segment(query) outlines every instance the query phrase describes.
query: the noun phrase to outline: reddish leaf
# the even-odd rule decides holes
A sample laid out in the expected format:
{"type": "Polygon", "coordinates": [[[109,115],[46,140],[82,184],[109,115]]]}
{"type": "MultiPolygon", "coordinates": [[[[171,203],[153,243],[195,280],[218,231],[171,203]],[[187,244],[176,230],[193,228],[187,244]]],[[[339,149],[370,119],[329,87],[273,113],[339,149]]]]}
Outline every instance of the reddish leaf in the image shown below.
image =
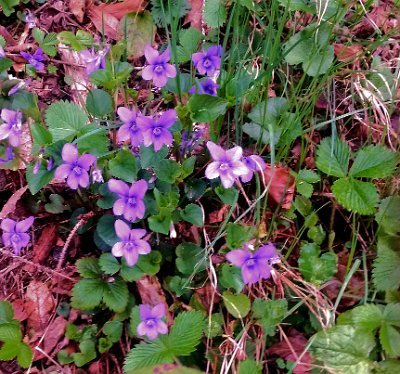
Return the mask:
{"type": "Polygon", "coordinates": [[[348,46],[341,44],[335,44],[334,47],[334,52],[338,60],[342,62],[351,62],[355,60],[362,54],[363,50],[361,46],[362,45],[356,44],[348,45],[348,46]]]}
{"type": "Polygon", "coordinates": [[[274,166],[274,171],[272,174],[272,169],[270,165],[266,165],[266,167],[264,170],[265,182],[267,186],[272,176],[272,180],[269,191],[268,196],[273,202],[277,204],[281,204],[283,209],[290,209],[293,199],[294,191],[294,184],[295,180],[293,176],[290,175],[290,170],[288,167],[274,166]]]}
{"type": "Polygon", "coordinates": [[[80,23],[82,23],[84,18],[85,10],[85,5],[86,1],[84,0],[70,0],[69,3],[69,8],[72,13],[80,23]]]}
{"type": "MultiPolygon", "coordinates": [[[[50,325],[44,337],[43,346],[44,351],[49,354],[57,347],[58,343],[64,336],[67,324],[67,322],[62,316],[58,316],[58,317],[54,319],[50,325]]],[[[54,354],[56,353],[58,352],[54,352],[54,354]]]]}
{"type": "Polygon", "coordinates": [[[33,248],[33,262],[39,263],[41,264],[45,262],[51,251],[53,246],[56,244],[58,236],[57,233],[57,224],[50,224],[44,228],[39,238],[33,248]]]}
{"type": "Polygon", "coordinates": [[[17,202],[19,201],[22,196],[26,191],[28,187],[28,185],[26,185],[15,192],[4,205],[0,213],[0,219],[2,219],[6,218],[8,214],[15,212],[17,202]]]}
{"type": "Polygon", "coordinates": [[[198,28],[201,32],[202,30],[202,18],[203,0],[188,0],[188,3],[191,4],[191,8],[187,15],[186,14],[185,23],[190,23],[191,27],[198,28]]]}

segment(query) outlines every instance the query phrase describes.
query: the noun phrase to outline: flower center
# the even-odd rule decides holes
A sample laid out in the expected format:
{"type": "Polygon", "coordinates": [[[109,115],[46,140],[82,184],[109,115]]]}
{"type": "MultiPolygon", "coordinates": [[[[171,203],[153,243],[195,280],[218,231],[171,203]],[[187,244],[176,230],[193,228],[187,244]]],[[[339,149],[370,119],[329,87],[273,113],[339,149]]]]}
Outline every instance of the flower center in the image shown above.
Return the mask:
{"type": "Polygon", "coordinates": [[[155,127],[153,130],[153,134],[157,136],[159,136],[161,134],[162,130],[162,128],[160,127],[155,127]]]}
{"type": "Polygon", "coordinates": [[[17,234],[13,234],[11,238],[11,240],[13,243],[17,243],[20,242],[20,236],[17,234]]]}
{"type": "Polygon", "coordinates": [[[229,163],[225,162],[221,163],[219,168],[221,171],[225,171],[229,169],[230,169],[230,167],[229,163]]]}
{"type": "Polygon", "coordinates": [[[16,122],[12,124],[11,129],[12,127],[12,130],[16,132],[20,132],[22,127],[22,122],[18,120],[16,120],[16,122]]]}
{"type": "Polygon", "coordinates": [[[132,120],[132,122],[131,120],[129,124],[129,128],[131,131],[135,131],[137,130],[137,126],[136,121],[132,120]]]}
{"type": "Polygon", "coordinates": [[[156,324],[155,320],[153,319],[147,319],[146,322],[146,326],[150,328],[154,328],[156,324]]]}
{"type": "Polygon", "coordinates": [[[124,251],[131,252],[133,249],[134,251],[135,246],[134,243],[130,242],[125,242],[123,248],[124,246],[124,251]]]}
{"type": "Polygon", "coordinates": [[[137,200],[136,197],[131,197],[129,198],[128,199],[128,204],[132,205],[136,205],[137,200]]]}
{"type": "Polygon", "coordinates": [[[73,169],[73,171],[76,175],[80,176],[82,174],[82,170],[81,167],[77,166],[76,165],[73,169]]]}
{"type": "Polygon", "coordinates": [[[154,73],[155,72],[159,74],[163,72],[164,70],[164,69],[163,65],[156,65],[154,69],[154,73]]]}
{"type": "Polygon", "coordinates": [[[210,67],[212,64],[211,60],[209,58],[205,58],[203,62],[203,66],[206,68],[210,67]]]}
{"type": "Polygon", "coordinates": [[[246,261],[246,265],[249,267],[253,267],[256,263],[256,260],[255,260],[251,258],[252,259],[250,259],[246,261]]]}

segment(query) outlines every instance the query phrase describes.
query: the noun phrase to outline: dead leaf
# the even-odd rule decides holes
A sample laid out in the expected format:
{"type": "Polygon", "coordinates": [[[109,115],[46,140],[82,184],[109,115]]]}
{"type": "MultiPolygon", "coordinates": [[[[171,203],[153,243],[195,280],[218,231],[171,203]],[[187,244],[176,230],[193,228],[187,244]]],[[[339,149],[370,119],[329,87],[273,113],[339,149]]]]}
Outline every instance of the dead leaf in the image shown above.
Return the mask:
{"type": "Polygon", "coordinates": [[[39,238],[33,248],[33,262],[43,264],[48,257],[51,251],[53,246],[56,244],[58,237],[57,233],[58,227],[56,224],[50,224],[44,228],[39,238]]]}
{"type": "Polygon", "coordinates": [[[228,213],[230,207],[228,204],[224,204],[220,209],[212,212],[208,215],[208,223],[210,224],[222,222],[225,218],[228,213]]]}
{"type": "Polygon", "coordinates": [[[32,280],[29,284],[26,291],[26,296],[25,309],[28,315],[28,329],[33,341],[42,336],[45,330],[46,329],[55,305],[54,299],[46,284],[38,281],[32,280]]]}
{"type": "MultiPolygon", "coordinates": [[[[67,324],[67,321],[61,316],[56,317],[49,326],[47,333],[44,337],[43,344],[44,351],[49,354],[54,350],[58,343],[64,336],[67,324]]],[[[53,352],[53,355],[57,353],[58,352],[53,352]]]]}
{"type": "Polygon", "coordinates": [[[26,191],[28,187],[28,185],[25,186],[17,190],[4,205],[0,213],[0,219],[4,219],[5,218],[11,213],[15,212],[16,206],[16,205],[22,196],[26,191]]]}
{"type": "Polygon", "coordinates": [[[283,167],[276,165],[272,174],[272,170],[271,165],[266,165],[266,166],[263,172],[265,177],[265,181],[266,185],[268,185],[272,175],[272,181],[269,189],[268,196],[275,204],[281,204],[282,209],[290,209],[293,200],[294,192],[294,188],[295,178],[290,175],[290,169],[287,167],[283,167]]]}
{"type": "Polygon", "coordinates": [[[17,299],[13,301],[12,300],[12,304],[14,312],[14,318],[20,321],[23,321],[27,319],[28,317],[27,312],[26,312],[24,303],[21,299],[17,299]]]}
{"type": "Polygon", "coordinates": [[[84,18],[85,10],[85,6],[86,0],[70,0],[69,3],[69,8],[72,13],[80,23],[82,23],[84,18]]]}
{"type": "Polygon", "coordinates": [[[334,45],[334,52],[337,58],[340,62],[351,62],[357,59],[363,52],[362,46],[358,44],[346,45],[338,43],[334,45]]]}
{"type": "Polygon", "coordinates": [[[188,0],[188,3],[192,5],[190,10],[186,16],[184,24],[189,23],[190,23],[191,27],[197,28],[198,30],[202,31],[202,16],[203,4],[203,0],[188,0]]]}

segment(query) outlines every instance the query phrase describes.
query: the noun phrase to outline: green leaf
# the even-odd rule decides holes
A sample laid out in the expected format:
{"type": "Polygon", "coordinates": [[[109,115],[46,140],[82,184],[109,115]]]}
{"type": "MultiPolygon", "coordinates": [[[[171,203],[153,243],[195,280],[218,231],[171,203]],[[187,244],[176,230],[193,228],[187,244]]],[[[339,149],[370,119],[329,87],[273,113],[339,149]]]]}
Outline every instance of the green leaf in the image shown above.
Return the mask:
{"type": "Polygon", "coordinates": [[[8,17],[15,11],[14,7],[20,4],[20,0],[0,0],[0,4],[2,8],[2,11],[6,17],[8,17]]]}
{"type": "Polygon", "coordinates": [[[82,279],[75,284],[72,291],[72,296],[71,303],[72,307],[82,310],[90,310],[95,308],[99,306],[103,297],[105,290],[105,285],[103,281],[99,279],[82,279]]]}
{"type": "Polygon", "coordinates": [[[190,97],[188,104],[191,115],[191,119],[195,122],[212,122],[220,116],[225,114],[227,107],[227,100],[218,97],[202,94],[195,94],[190,97]]]}
{"type": "Polygon", "coordinates": [[[206,257],[205,252],[203,248],[193,243],[182,243],[176,247],[176,253],[177,257],[176,261],[176,265],[179,271],[184,274],[194,274],[205,270],[206,266],[206,257]]]}
{"type": "Polygon", "coordinates": [[[128,298],[129,294],[127,286],[125,282],[122,279],[118,278],[113,282],[107,282],[104,291],[103,300],[107,307],[113,311],[120,312],[124,311],[128,302],[128,298]]]}
{"type": "Polygon", "coordinates": [[[396,154],[383,146],[377,145],[371,145],[359,150],[357,153],[353,164],[348,174],[353,177],[382,178],[389,176],[394,172],[398,159],[396,154]]]}
{"type": "Polygon", "coordinates": [[[252,308],[253,314],[253,318],[258,319],[262,325],[264,333],[269,336],[274,336],[278,325],[283,320],[288,308],[287,299],[267,300],[263,300],[258,298],[254,300],[252,308]]]}
{"type": "Polygon", "coordinates": [[[82,134],[88,121],[88,117],[78,105],[62,100],[50,105],[46,111],[46,122],[50,132],[52,134],[54,142],[74,136],[78,136],[82,134]]]}
{"type": "Polygon", "coordinates": [[[225,0],[205,0],[203,8],[203,17],[204,21],[209,27],[213,28],[217,28],[221,26],[226,22],[227,14],[225,6],[225,0]]]}
{"type": "Polygon", "coordinates": [[[188,222],[199,227],[202,227],[204,221],[202,209],[197,205],[195,204],[189,204],[183,209],[185,210],[180,211],[181,218],[188,222]]]}
{"type": "Polygon", "coordinates": [[[37,43],[39,43],[39,44],[43,42],[45,35],[44,31],[38,28],[34,28],[33,30],[32,28],[32,35],[37,43]]]}
{"type": "Polygon", "coordinates": [[[227,231],[226,242],[229,249],[235,249],[242,248],[243,244],[244,244],[250,240],[254,233],[254,228],[250,226],[241,225],[241,224],[228,223],[227,227],[227,231]]]}
{"type": "Polygon", "coordinates": [[[379,226],[379,232],[384,232],[391,235],[396,235],[400,233],[400,196],[390,196],[380,201],[378,211],[375,216],[375,219],[379,226]]]}
{"type": "Polygon", "coordinates": [[[165,235],[168,235],[171,223],[172,223],[172,217],[171,215],[173,210],[171,208],[167,208],[161,207],[158,214],[156,215],[150,216],[148,219],[149,227],[152,231],[161,233],[165,235]]]}
{"type": "Polygon", "coordinates": [[[10,360],[14,359],[18,354],[20,350],[21,343],[20,343],[16,341],[5,341],[1,347],[0,350],[0,359],[1,361],[10,360]]]}
{"type": "Polygon", "coordinates": [[[11,321],[13,322],[8,322],[0,324],[0,341],[12,341],[16,343],[20,342],[22,338],[19,323],[18,321],[11,321]]]}
{"type": "Polygon", "coordinates": [[[222,265],[221,273],[218,279],[221,285],[226,288],[232,288],[237,292],[235,293],[240,293],[244,287],[244,284],[240,268],[233,266],[229,264],[226,263],[222,265]]]}
{"type": "Polygon", "coordinates": [[[96,358],[95,343],[91,340],[83,340],[79,345],[80,353],[73,353],[72,356],[77,367],[81,367],[88,363],[96,358]]]}
{"type": "Polygon", "coordinates": [[[224,291],[222,296],[224,304],[230,314],[237,318],[243,319],[249,313],[251,306],[250,300],[247,296],[243,294],[239,294],[235,295],[228,291],[224,291]]]}
{"type": "Polygon", "coordinates": [[[100,337],[98,341],[98,349],[99,353],[103,353],[108,351],[113,345],[113,343],[109,337],[100,337]]]}
{"type": "Polygon", "coordinates": [[[93,279],[97,278],[100,278],[102,274],[99,264],[99,260],[96,258],[82,258],[84,259],[79,259],[76,264],[77,265],[77,269],[82,278],[87,278],[93,279]]]}
{"type": "Polygon", "coordinates": [[[400,327],[400,303],[390,303],[386,305],[386,306],[383,313],[383,318],[386,323],[399,327],[400,327]]]}
{"type": "Polygon", "coordinates": [[[120,269],[120,264],[116,258],[110,253],[103,253],[100,257],[98,263],[101,269],[105,274],[112,275],[116,274],[120,269]]]}
{"type": "Polygon", "coordinates": [[[160,252],[156,250],[152,250],[149,254],[145,255],[140,255],[136,267],[141,270],[142,274],[153,275],[154,275],[159,272],[161,264],[162,258],[162,256],[160,252]]]}
{"type": "Polygon", "coordinates": [[[120,39],[124,39],[126,42],[127,55],[128,59],[136,59],[143,56],[145,46],[153,44],[156,28],[153,22],[151,13],[148,11],[137,13],[129,13],[120,20],[118,33],[120,39]]]}
{"type": "Polygon", "coordinates": [[[39,144],[40,145],[46,145],[52,143],[52,138],[51,134],[44,126],[37,123],[33,123],[30,128],[31,128],[32,135],[35,143],[39,144]]]}
{"type": "Polygon", "coordinates": [[[115,220],[114,216],[110,214],[104,214],[99,220],[97,224],[96,231],[100,238],[106,243],[110,246],[112,246],[119,241],[119,239],[116,234],[114,226],[115,220]]]}
{"type": "Polygon", "coordinates": [[[117,342],[121,337],[123,329],[123,323],[120,321],[108,321],[104,324],[103,328],[103,332],[109,337],[112,342],[117,342]]]}
{"type": "Polygon", "coordinates": [[[32,164],[27,165],[26,177],[31,194],[34,195],[38,192],[53,179],[54,174],[54,170],[50,171],[48,171],[42,164],[40,167],[39,171],[35,174],[33,173],[33,169],[34,165],[32,164]]]}
{"type": "Polygon", "coordinates": [[[393,289],[398,289],[400,286],[400,253],[383,244],[380,239],[378,242],[378,254],[373,264],[373,280],[376,287],[378,291],[387,291],[393,289]]]}
{"type": "Polygon", "coordinates": [[[307,61],[303,62],[302,67],[306,74],[312,77],[316,77],[320,75],[324,74],[328,71],[331,66],[334,59],[334,47],[331,45],[329,45],[316,51],[311,55],[309,55],[307,61]]]}
{"type": "Polygon", "coordinates": [[[287,99],[279,97],[274,97],[266,101],[261,102],[256,105],[251,111],[248,116],[252,121],[264,127],[266,127],[271,124],[274,125],[276,124],[278,119],[286,112],[287,112],[289,107],[287,99]]]}
{"type": "Polygon", "coordinates": [[[154,148],[152,145],[149,147],[140,147],[140,155],[141,167],[144,169],[149,167],[153,167],[156,165],[167,156],[168,152],[168,148],[164,145],[160,150],[156,152],[155,153],[154,148]]]}
{"type": "Polygon", "coordinates": [[[250,374],[248,373],[255,374],[261,374],[262,372],[261,366],[254,360],[252,359],[247,359],[245,360],[240,362],[239,365],[238,373],[241,374],[250,374]]]}
{"type": "Polygon", "coordinates": [[[363,215],[369,215],[374,213],[379,200],[378,192],[373,183],[360,181],[349,178],[343,178],[336,180],[332,186],[332,191],[340,204],[347,209],[363,215]]]}
{"type": "Polygon", "coordinates": [[[232,188],[225,189],[223,186],[219,186],[215,188],[215,191],[218,196],[224,204],[233,205],[236,203],[239,195],[238,191],[236,189],[232,188]]]}
{"type": "Polygon", "coordinates": [[[45,203],[45,210],[50,213],[54,214],[58,214],[63,212],[64,210],[68,210],[69,206],[64,205],[64,199],[61,195],[55,194],[51,194],[49,195],[50,203],[45,203]]]}
{"type": "Polygon", "coordinates": [[[184,29],[180,30],[179,35],[179,41],[180,45],[177,48],[177,62],[180,63],[186,62],[190,60],[193,53],[195,53],[198,49],[198,45],[202,38],[201,32],[195,28],[191,27],[188,29],[184,29]]]}
{"type": "Polygon", "coordinates": [[[103,209],[109,209],[113,207],[114,203],[117,199],[118,195],[109,191],[108,187],[109,186],[105,183],[99,187],[99,192],[102,196],[102,198],[96,202],[97,206],[103,209]]]}
{"type": "Polygon", "coordinates": [[[196,156],[191,156],[183,161],[182,165],[181,176],[183,178],[185,178],[193,173],[196,161],[196,156]]]}
{"type": "Polygon", "coordinates": [[[0,301],[0,323],[3,322],[10,322],[12,321],[14,316],[14,312],[12,306],[8,301],[2,301],[4,300],[0,301]]]}
{"type": "Polygon", "coordinates": [[[332,252],[326,252],[321,255],[321,251],[319,245],[312,243],[306,243],[301,246],[301,250],[300,257],[298,261],[299,265],[299,269],[303,276],[305,280],[309,281],[318,285],[330,279],[337,271],[337,255],[332,252]]]}
{"type": "Polygon", "coordinates": [[[361,328],[371,332],[378,329],[381,325],[383,317],[382,309],[378,305],[372,304],[366,304],[357,307],[340,315],[337,321],[339,325],[353,325],[357,328],[361,328]],[[349,314],[345,316],[346,313],[350,313],[349,314]]]}
{"type": "Polygon", "coordinates": [[[80,153],[89,153],[94,155],[98,157],[101,157],[107,154],[109,150],[109,144],[110,144],[106,128],[95,125],[91,125],[90,128],[88,125],[85,129],[85,134],[81,136],[77,139],[77,146],[80,153]]]}
{"type": "Polygon", "coordinates": [[[130,183],[136,180],[137,175],[137,171],[136,160],[132,153],[127,150],[121,150],[117,153],[116,157],[109,161],[109,166],[110,174],[125,181],[130,183]]]}
{"type": "Polygon", "coordinates": [[[336,326],[327,330],[318,332],[314,337],[310,350],[314,358],[324,363],[326,367],[346,373],[368,374],[372,371],[373,363],[368,357],[375,345],[375,341],[374,337],[371,333],[361,329],[358,329],[353,326],[336,326]]]}
{"type": "Polygon", "coordinates": [[[172,160],[166,160],[164,159],[159,161],[155,166],[154,164],[154,170],[158,178],[162,181],[164,181],[171,184],[175,182],[176,178],[180,176],[181,172],[181,168],[180,166],[176,161],[172,160]]]}
{"type": "Polygon", "coordinates": [[[316,183],[320,182],[320,178],[318,174],[312,170],[307,169],[303,169],[299,171],[297,175],[297,178],[308,183],[316,183]]]}
{"type": "Polygon", "coordinates": [[[86,107],[89,113],[96,117],[100,117],[101,118],[109,114],[113,111],[113,103],[110,94],[103,90],[99,89],[92,89],[89,93],[86,99],[86,107]]]}
{"type": "Polygon", "coordinates": [[[383,348],[391,358],[397,358],[400,354],[400,332],[394,327],[384,322],[380,330],[379,336],[380,342],[383,348]]]}
{"type": "Polygon", "coordinates": [[[317,150],[316,155],[316,162],[318,169],[329,175],[340,177],[344,177],[347,175],[349,159],[350,159],[350,150],[348,144],[339,139],[330,137],[322,140],[317,150]]]}
{"type": "Polygon", "coordinates": [[[13,65],[13,61],[11,59],[4,57],[0,59],[0,72],[5,71],[12,67],[13,65]]]}
{"type": "Polygon", "coordinates": [[[326,233],[321,224],[320,224],[316,226],[313,226],[309,229],[307,233],[307,237],[315,243],[319,245],[321,245],[324,240],[325,240],[326,234],[326,233]]]}
{"type": "Polygon", "coordinates": [[[23,368],[28,368],[32,362],[33,356],[32,350],[29,345],[25,343],[21,343],[19,346],[19,351],[17,357],[17,361],[19,365],[23,368]]]}
{"type": "Polygon", "coordinates": [[[245,123],[242,128],[244,132],[248,135],[253,139],[257,141],[259,141],[263,144],[269,144],[270,140],[270,135],[267,129],[256,123],[252,122],[248,123],[245,123]]]}

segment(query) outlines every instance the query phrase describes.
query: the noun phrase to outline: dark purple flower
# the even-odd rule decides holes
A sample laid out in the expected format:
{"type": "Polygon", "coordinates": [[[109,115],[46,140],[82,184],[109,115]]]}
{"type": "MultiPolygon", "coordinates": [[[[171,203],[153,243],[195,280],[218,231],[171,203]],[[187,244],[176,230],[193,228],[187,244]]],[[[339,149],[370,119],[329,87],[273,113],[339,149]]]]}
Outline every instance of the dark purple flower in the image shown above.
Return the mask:
{"type": "Polygon", "coordinates": [[[132,146],[136,147],[143,143],[143,134],[142,130],[137,123],[137,119],[140,114],[135,111],[134,109],[130,110],[124,107],[119,107],[117,112],[120,118],[124,123],[119,129],[117,133],[117,142],[124,142],[130,140],[132,146]]]}
{"type": "Polygon", "coordinates": [[[272,244],[262,245],[256,252],[250,251],[249,245],[245,244],[242,249],[234,250],[226,254],[226,259],[234,265],[241,268],[242,277],[245,284],[253,284],[257,282],[261,279],[268,279],[270,276],[270,267],[271,267],[273,258],[276,257],[276,247],[272,244]]]}
{"type": "Polygon", "coordinates": [[[210,141],[207,142],[207,147],[213,159],[213,161],[206,167],[205,174],[208,179],[212,179],[220,177],[223,186],[226,188],[232,187],[237,177],[248,174],[248,169],[244,163],[240,161],[242,157],[242,149],[240,146],[236,146],[231,149],[227,150],[210,141]]]}
{"type": "Polygon", "coordinates": [[[89,75],[95,71],[99,69],[105,69],[106,65],[106,56],[109,51],[109,46],[96,52],[93,46],[91,49],[82,50],[79,53],[82,63],[86,69],[86,73],[89,75]]]}
{"type": "Polygon", "coordinates": [[[144,217],[145,211],[145,206],[143,200],[145,194],[148,188],[147,183],[144,179],[139,180],[133,183],[130,187],[125,183],[123,181],[114,179],[110,179],[108,182],[108,187],[111,192],[118,194],[118,200],[114,202],[113,209],[113,213],[118,216],[122,215],[127,220],[132,222],[136,220],[144,217]]]}
{"type": "Polygon", "coordinates": [[[88,172],[90,168],[96,161],[96,157],[90,154],[86,154],[79,157],[78,151],[76,147],[72,144],[64,144],[62,151],[62,158],[64,163],[56,169],[55,174],[56,179],[67,179],[67,185],[72,189],[77,189],[80,185],[83,189],[89,186],[89,176],[88,172]]]}
{"type": "Polygon", "coordinates": [[[20,81],[11,88],[8,92],[8,96],[11,96],[20,90],[20,89],[25,88],[31,83],[31,79],[25,79],[27,80],[22,80],[20,81]]]}
{"type": "Polygon", "coordinates": [[[126,260],[128,266],[134,266],[137,262],[140,254],[146,254],[150,253],[151,249],[150,244],[146,241],[141,239],[146,235],[146,231],[143,229],[131,229],[124,221],[120,220],[116,220],[114,227],[118,237],[121,241],[116,243],[112,248],[112,252],[113,256],[117,257],[121,257],[123,256],[126,260]]]}
{"type": "Polygon", "coordinates": [[[54,164],[54,160],[51,156],[47,161],[47,169],[48,171],[52,170],[54,164]]]}
{"type": "Polygon", "coordinates": [[[216,71],[220,70],[220,66],[222,53],[222,47],[218,45],[219,46],[213,46],[208,49],[207,52],[204,51],[192,54],[192,60],[194,65],[199,73],[200,74],[209,76],[213,76],[216,71]]]}
{"type": "Polygon", "coordinates": [[[189,136],[187,130],[182,131],[182,140],[179,146],[181,156],[188,153],[192,152],[193,150],[199,142],[202,136],[204,131],[200,129],[195,129],[197,130],[192,131],[189,136]]]}
{"type": "Polygon", "coordinates": [[[168,331],[168,327],[166,323],[162,319],[165,315],[165,308],[164,304],[160,303],[153,307],[147,304],[142,304],[139,306],[140,310],[140,315],[141,323],[137,327],[137,332],[139,336],[147,336],[150,340],[154,340],[159,334],[166,334],[168,331]]]}
{"type": "Polygon", "coordinates": [[[20,256],[21,249],[27,246],[30,240],[30,236],[26,233],[32,225],[34,220],[33,216],[19,222],[7,218],[3,220],[1,224],[1,228],[3,232],[2,237],[3,244],[7,247],[12,247],[15,254],[20,256]]]}
{"type": "Polygon", "coordinates": [[[142,78],[146,80],[152,80],[156,87],[163,87],[167,84],[168,78],[174,78],[176,75],[176,69],[174,65],[168,63],[170,59],[170,51],[168,47],[160,56],[157,50],[153,49],[150,45],[147,45],[144,50],[145,57],[148,64],[142,71],[142,78]]]}
{"type": "Polygon", "coordinates": [[[35,175],[39,172],[41,164],[41,159],[37,160],[32,170],[32,173],[35,175]]]}
{"type": "Polygon", "coordinates": [[[14,154],[12,147],[6,147],[5,154],[5,160],[4,158],[0,158],[0,164],[3,164],[8,162],[14,160],[15,157],[14,154]]]}
{"type": "Polygon", "coordinates": [[[205,94],[213,96],[217,96],[217,90],[220,86],[217,84],[211,79],[208,79],[204,82],[199,82],[199,83],[198,87],[197,85],[192,86],[190,90],[189,91],[190,94],[194,94],[196,93],[201,94],[205,94]]]}
{"type": "Polygon", "coordinates": [[[254,173],[258,171],[262,172],[265,169],[266,165],[264,161],[260,156],[256,155],[249,155],[251,156],[244,157],[242,158],[242,162],[247,166],[248,170],[249,170],[247,174],[241,176],[240,178],[243,183],[249,182],[253,177],[254,173]]]}
{"type": "Polygon", "coordinates": [[[20,112],[7,109],[2,109],[1,114],[1,118],[4,123],[0,127],[0,141],[7,138],[11,146],[16,147],[20,145],[20,137],[22,129],[22,113],[20,112]]]}
{"type": "Polygon", "coordinates": [[[37,71],[44,71],[44,64],[42,63],[46,58],[43,54],[43,50],[40,48],[38,48],[33,55],[29,53],[25,52],[20,52],[20,55],[27,60],[30,65],[34,67],[37,71]]]}
{"type": "Polygon", "coordinates": [[[137,123],[141,128],[143,132],[144,141],[144,145],[147,147],[153,144],[154,146],[154,150],[157,151],[161,149],[163,145],[171,145],[173,141],[172,135],[168,129],[174,124],[177,118],[176,110],[172,109],[163,113],[158,119],[154,119],[149,116],[141,116],[137,117],[137,123]]]}

